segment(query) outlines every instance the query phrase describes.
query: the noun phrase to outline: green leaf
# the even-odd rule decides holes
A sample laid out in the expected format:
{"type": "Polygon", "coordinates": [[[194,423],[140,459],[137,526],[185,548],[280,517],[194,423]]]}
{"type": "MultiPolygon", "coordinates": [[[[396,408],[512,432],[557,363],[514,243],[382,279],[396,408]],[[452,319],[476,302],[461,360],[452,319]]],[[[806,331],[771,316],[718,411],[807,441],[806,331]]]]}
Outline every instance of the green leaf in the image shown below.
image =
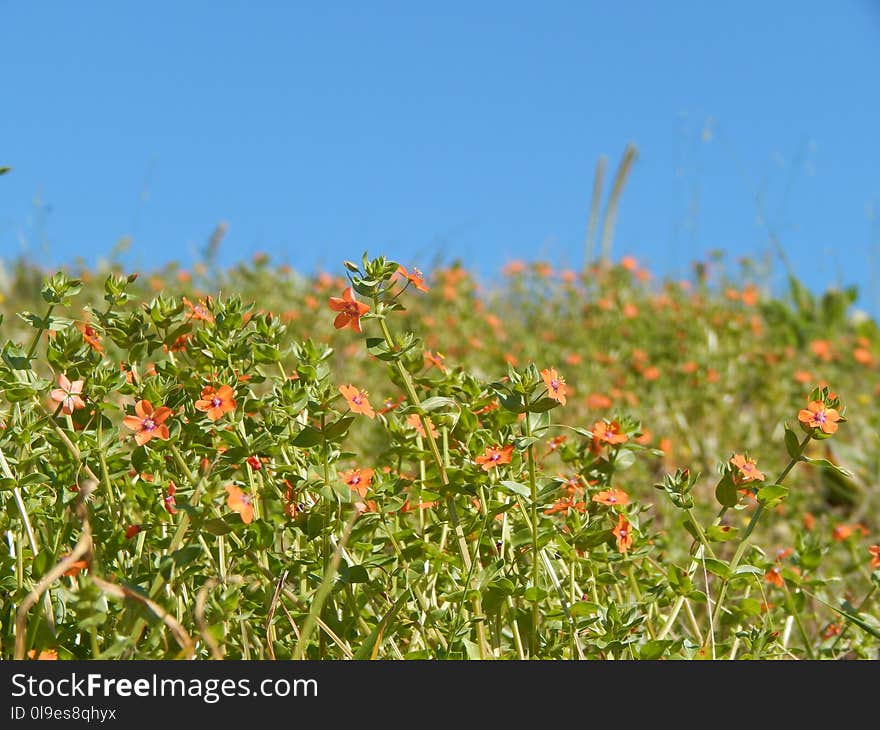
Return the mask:
{"type": "Polygon", "coordinates": [[[759,503],[765,507],[772,507],[781,502],[787,495],[789,491],[787,487],[777,484],[771,484],[760,489],[757,494],[757,499],[759,503]]]}
{"type": "Polygon", "coordinates": [[[308,448],[316,445],[323,440],[321,432],[313,427],[309,426],[305,426],[292,441],[293,445],[302,448],[308,448]]]}
{"type": "Polygon", "coordinates": [[[332,441],[345,435],[354,420],[354,416],[347,416],[339,419],[327,427],[324,432],[327,439],[332,441]]]}
{"type": "Polygon", "coordinates": [[[788,454],[791,459],[799,459],[802,450],[796,433],[786,424],[785,427],[785,443],[788,454]]]}
{"type": "Polygon", "coordinates": [[[503,480],[499,484],[506,489],[506,490],[527,498],[531,498],[531,492],[529,487],[520,483],[512,481],[503,480]]]}
{"type": "Polygon", "coordinates": [[[706,537],[711,541],[718,542],[722,542],[734,539],[738,536],[739,532],[738,528],[726,525],[712,525],[706,529],[706,537]]]}
{"type": "Polygon", "coordinates": [[[529,411],[535,413],[540,413],[548,411],[559,405],[561,405],[555,400],[549,397],[545,397],[529,405],[529,411]]]}
{"type": "Polygon", "coordinates": [[[818,458],[811,458],[804,456],[800,460],[814,465],[831,469],[835,471],[844,477],[851,478],[854,476],[852,472],[825,459],[818,458]]]}
{"type": "Polygon", "coordinates": [[[218,536],[224,535],[232,531],[232,526],[223,519],[217,518],[205,520],[202,526],[206,531],[213,535],[218,536]]]}
{"type": "Polygon", "coordinates": [[[755,566],[747,565],[739,565],[734,571],[733,575],[753,575],[761,577],[764,575],[764,571],[759,568],[755,566]]]}
{"type": "Polygon", "coordinates": [[[5,167],[0,167],[0,175],[4,175],[10,172],[12,168],[8,166],[3,166],[5,167]]]}
{"type": "Polygon", "coordinates": [[[548,596],[548,592],[540,588],[533,586],[526,589],[523,595],[524,600],[531,602],[539,602],[543,600],[548,596]]]}
{"type": "Polygon", "coordinates": [[[736,506],[738,499],[737,489],[733,482],[731,474],[727,473],[719,482],[715,490],[715,494],[716,498],[722,506],[730,508],[736,506]]]}
{"type": "Polygon", "coordinates": [[[174,552],[171,556],[175,565],[180,566],[186,565],[193,561],[201,552],[201,546],[187,546],[174,552]]]}
{"type": "Polygon", "coordinates": [[[728,565],[722,561],[710,558],[704,558],[703,562],[707,571],[724,579],[729,578],[731,573],[728,565]]]}
{"type": "MultiPolygon", "coordinates": [[[[399,597],[374,628],[355,653],[353,657],[354,660],[364,660],[375,659],[382,638],[387,628],[406,601],[410,594],[410,591],[402,591],[399,597]]],[[[414,592],[421,581],[421,577],[411,587],[414,592]]],[[[395,629],[398,624],[394,624],[392,628],[391,634],[393,634],[395,629]]]]}
{"type": "Polygon", "coordinates": [[[643,660],[655,660],[663,656],[666,652],[675,642],[671,640],[651,640],[639,649],[639,658],[643,660]]]}

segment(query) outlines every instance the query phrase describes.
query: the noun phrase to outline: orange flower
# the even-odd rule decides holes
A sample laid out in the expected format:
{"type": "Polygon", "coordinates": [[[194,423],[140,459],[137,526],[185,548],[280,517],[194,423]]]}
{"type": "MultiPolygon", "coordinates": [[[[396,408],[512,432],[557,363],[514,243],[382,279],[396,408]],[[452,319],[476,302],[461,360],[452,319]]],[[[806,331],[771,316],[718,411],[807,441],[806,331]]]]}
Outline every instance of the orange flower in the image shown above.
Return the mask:
{"type": "Polygon", "coordinates": [[[873,545],[868,548],[869,553],[871,556],[871,561],[870,565],[872,569],[876,568],[880,568],[880,545],[873,545]]]}
{"type": "Polygon", "coordinates": [[[339,473],[339,478],[349,487],[352,492],[356,492],[361,497],[365,497],[367,491],[371,484],[374,473],[374,470],[369,468],[362,469],[358,468],[345,471],[339,473]]]}
{"type": "Polygon", "coordinates": [[[439,352],[435,354],[428,350],[426,350],[423,355],[426,366],[434,365],[436,367],[442,372],[446,372],[446,368],[442,361],[446,357],[439,352]]]}
{"type": "Polygon", "coordinates": [[[846,540],[853,534],[854,530],[853,526],[844,524],[840,524],[833,529],[832,538],[834,541],[841,542],[846,540]]]}
{"type": "Polygon", "coordinates": [[[621,427],[616,421],[608,423],[604,421],[598,421],[592,426],[593,439],[592,446],[596,452],[603,444],[618,445],[628,441],[628,436],[621,431],[621,427]]]}
{"type": "Polygon", "coordinates": [[[175,496],[176,490],[176,484],[171,480],[169,480],[169,484],[167,488],[166,495],[163,499],[163,505],[167,512],[172,515],[177,513],[175,496]]]}
{"type": "Polygon", "coordinates": [[[59,388],[53,389],[50,393],[52,400],[61,404],[61,412],[68,415],[72,414],[75,410],[85,408],[85,403],[81,396],[84,384],[84,380],[77,380],[71,383],[65,374],[62,373],[58,375],[58,382],[59,388]]]}
{"type": "Polygon", "coordinates": [[[798,420],[802,423],[811,428],[819,428],[823,433],[830,434],[834,434],[838,429],[838,422],[840,419],[840,413],[834,408],[826,408],[822,401],[811,401],[805,409],[800,410],[798,414],[798,420]]]}
{"type": "Polygon", "coordinates": [[[767,570],[764,577],[766,582],[781,588],[784,587],[784,580],[781,573],[782,569],[780,566],[774,566],[767,570]]]}
{"type": "Polygon", "coordinates": [[[193,304],[185,295],[182,300],[186,307],[190,310],[189,319],[199,320],[209,322],[214,322],[214,317],[208,310],[204,301],[200,299],[197,304],[193,304]]]}
{"type": "Polygon", "coordinates": [[[89,563],[85,560],[80,560],[72,562],[71,567],[64,572],[64,576],[75,576],[79,574],[82,570],[89,568],[89,563]]]}
{"type": "Polygon", "coordinates": [[[173,413],[170,409],[164,406],[154,409],[150,401],[140,400],[135,405],[136,415],[125,416],[122,423],[128,428],[135,431],[135,439],[138,445],[143,445],[154,437],[164,440],[169,438],[169,428],[164,422],[173,413]]]}
{"type": "Polygon", "coordinates": [[[239,514],[242,520],[245,524],[249,524],[253,521],[254,515],[254,510],[252,502],[252,497],[237,487],[232,485],[228,485],[224,488],[228,494],[227,505],[231,510],[239,514]]]}
{"type": "Polygon", "coordinates": [[[580,512],[584,512],[586,510],[585,503],[581,501],[577,502],[569,498],[563,498],[544,511],[545,514],[549,515],[561,512],[567,514],[569,510],[573,509],[580,512]]]}
{"type": "Polygon", "coordinates": [[[128,526],[124,534],[126,539],[130,539],[134,537],[142,531],[142,526],[135,524],[131,524],[133,525],[128,526]]]}
{"type": "Polygon", "coordinates": [[[371,419],[375,417],[375,413],[369,402],[367,392],[361,390],[350,384],[348,385],[339,386],[339,392],[344,396],[348,403],[348,407],[353,413],[366,415],[371,419]]]}
{"type": "Polygon", "coordinates": [[[548,396],[553,400],[558,402],[562,405],[566,405],[566,397],[567,387],[564,378],[558,375],[554,368],[550,368],[539,371],[548,392],[548,396]]]}
{"type": "Polygon", "coordinates": [[[633,541],[632,533],[630,529],[630,524],[624,514],[619,514],[617,525],[612,531],[617,543],[617,548],[620,553],[626,553],[632,545],[633,541]]]}
{"type": "Polygon", "coordinates": [[[755,460],[740,454],[735,454],[730,460],[731,464],[738,469],[738,474],[733,477],[736,484],[742,484],[754,481],[765,481],[765,475],[757,469],[755,460]]]}
{"type": "Polygon", "coordinates": [[[41,660],[58,660],[57,651],[53,650],[41,650],[38,655],[35,650],[31,649],[28,653],[28,657],[32,659],[41,660]]]}
{"type": "Polygon", "coordinates": [[[630,271],[635,271],[638,267],[638,262],[634,257],[627,255],[620,260],[620,264],[623,269],[630,271]]]}
{"type": "Polygon", "coordinates": [[[608,506],[626,506],[629,502],[629,498],[626,492],[619,489],[614,488],[601,491],[592,497],[592,501],[608,506]]]}
{"type": "Polygon", "coordinates": [[[554,437],[548,441],[548,449],[545,455],[548,455],[556,451],[568,438],[564,435],[560,435],[555,437],[554,437]]]}
{"type": "Polygon", "coordinates": [[[811,531],[814,529],[815,523],[815,516],[808,512],[803,515],[803,525],[806,530],[811,531]]]}
{"type": "Polygon", "coordinates": [[[104,348],[100,341],[100,337],[95,329],[88,324],[84,323],[79,328],[82,334],[84,341],[93,349],[98,352],[103,352],[104,348]]]}
{"type": "Polygon", "coordinates": [[[412,272],[408,272],[403,266],[399,266],[396,273],[404,278],[417,289],[424,292],[428,292],[428,287],[425,286],[424,281],[424,277],[421,271],[414,267],[412,272]]]}
{"type": "MultiPolygon", "coordinates": [[[[421,437],[426,438],[426,433],[419,415],[414,413],[409,415],[406,420],[407,425],[416,430],[421,437]]],[[[429,424],[432,436],[436,438],[439,434],[432,422],[428,419],[429,424]]]]}
{"type": "Polygon", "coordinates": [[[236,408],[236,402],[234,398],[234,391],[230,385],[223,385],[217,390],[211,386],[207,386],[203,388],[200,395],[200,399],[195,402],[195,408],[201,412],[205,412],[211,421],[216,421],[226,413],[232,411],[236,408]]]}
{"type": "Polygon", "coordinates": [[[356,300],[352,288],[349,287],[344,290],[342,298],[334,297],[329,297],[329,305],[331,310],[339,312],[334,321],[334,328],[339,329],[350,327],[358,333],[362,332],[360,321],[361,316],[371,309],[369,306],[356,300]]]}
{"type": "Polygon", "coordinates": [[[436,501],[427,501],[419,502],[416,504],[411,504],[408,498],[398,511],[403,514],[415,510],[423,510],[435,507],[439,503],[436,501]]]}
{"type": "Polygon", "coordinates": [[[513,444],[502,447],[497,444],[491,447],[487,447],[484,453],[476,458],[475,462],[480,465],[483,470],[487,472],[503,464],[510,463],[513,449],[513,444]]]}

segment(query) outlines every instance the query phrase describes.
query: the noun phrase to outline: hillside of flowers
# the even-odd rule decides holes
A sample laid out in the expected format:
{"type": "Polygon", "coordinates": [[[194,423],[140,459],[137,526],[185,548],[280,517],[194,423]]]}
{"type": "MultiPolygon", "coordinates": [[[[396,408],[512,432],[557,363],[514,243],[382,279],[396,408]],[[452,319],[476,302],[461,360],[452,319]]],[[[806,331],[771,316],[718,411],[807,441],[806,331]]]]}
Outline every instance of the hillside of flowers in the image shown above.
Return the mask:
{"type": "Polygon", "coordinates": [[[750,262],[698,262],[686,280],[663,279],[629,256],[576,270],[511,260],[490,284],[460,263],[420,271],[409,262],[363,256],[310,276],[263,256],[224,269],[208,258],[192,267],[131,271],[115,264],[48,271],[26,261],[6,262],[0,273],[0,657],[23,659],[876,659],[880,645],[879,415],[880,333],[874,320],[854,312],[855,291],[810,292],[794,279],[772,291],[750,262]]]}

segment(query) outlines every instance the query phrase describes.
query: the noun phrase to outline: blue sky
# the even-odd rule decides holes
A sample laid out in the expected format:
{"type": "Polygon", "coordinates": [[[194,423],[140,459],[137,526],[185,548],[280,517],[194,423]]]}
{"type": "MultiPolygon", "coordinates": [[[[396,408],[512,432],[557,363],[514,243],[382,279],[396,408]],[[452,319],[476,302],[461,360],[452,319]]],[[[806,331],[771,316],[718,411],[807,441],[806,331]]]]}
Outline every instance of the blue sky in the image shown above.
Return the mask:
{"type": "Polygon", "coordinates": [[[488,276],[512,256],[580,266],[594,164],[605,153],[612,171],[629,141],[640,149],[618,216],[614,255],[633,254],[660,272],[685,272],[689,261],[719,247],[733,256],[761,256],[769,250],[756,196],[801,276],[815,289],[840,281],[871,291],[872,246],[880,247],[880,175],[880,100],[875,77],[880,66],[880,4],[876,0],[697,2],[272,3],[268,2],[27,3],[0,0],[0,164],[15,168],[0,180],[0,259],[26,253],[45,264],[100,259],[124,234],[134,237],[124,262],[138,268],[176,258],[188,265],[221,219],[230,224],[221,259],[228,263],[262,250],[303,270],[331,268],[366,249],[420,265],[459,257],[488,276]]]}

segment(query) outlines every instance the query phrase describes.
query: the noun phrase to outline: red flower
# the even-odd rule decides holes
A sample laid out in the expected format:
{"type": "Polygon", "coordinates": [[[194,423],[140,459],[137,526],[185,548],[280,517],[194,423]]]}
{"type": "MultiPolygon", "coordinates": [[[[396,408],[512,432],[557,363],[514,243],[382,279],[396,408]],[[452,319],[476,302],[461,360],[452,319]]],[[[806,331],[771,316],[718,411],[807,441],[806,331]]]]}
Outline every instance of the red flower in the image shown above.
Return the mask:
{"type": "Polygon", "coordinates": [[[504,464],[510,463],[513,449],[513,444],[502,447],[497,444],[491,447],[487,447],[484,453],[476,458],[475,462],[480,465],[483,470],[488,472],[492,469],[504,464]]]}
{"type": "Polygon", "coordinates": [[[764,577],[765,581],[780,588],[784,587],[784,580],[781,573],[782,569],[780,566],[774,566],[767,570],[764,577]]]}
{"type": "Polygon", "coordinates": [[[123,419],[123,423],[126,427],[135,431],[135,439],[138,445],[143,445],[153,438],[165,440],[169,438],[169,428],[164,422],[173,413],[170,409],[164,406],[154,409],[150,402],[146,400],[140,400],[135,405],[136,416],[129,415],[123,419]]]}
{"type": "Polygon", "coordinates": [[[344,290],[342,298],[332,297],[329,300],[330,309],[339,313],[334,320],[334,328],[341,329],[349,326],[358,333],[362,332],[360,321],[361,316],[369,311],[370,307],[356,300],[352,288],[349,287],[344,290]]]}
{"type": "Polygon", "coordinates": [[[140,525],[133,524],[133,525],[128,526],[124,534],[126,539],[130,539],[134,537],[141,532],[142,528],[140,525]]]}

